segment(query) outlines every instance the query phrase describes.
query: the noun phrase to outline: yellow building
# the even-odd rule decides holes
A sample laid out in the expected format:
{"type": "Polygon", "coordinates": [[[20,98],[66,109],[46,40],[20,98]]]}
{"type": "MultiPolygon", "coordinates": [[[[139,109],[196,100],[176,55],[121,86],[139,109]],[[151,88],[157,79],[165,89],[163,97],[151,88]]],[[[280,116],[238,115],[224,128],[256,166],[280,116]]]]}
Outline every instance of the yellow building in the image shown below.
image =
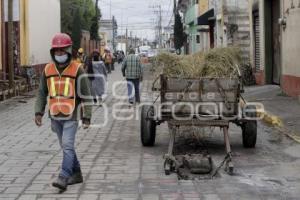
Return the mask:
{"type": "Polygon", "coordinates": [[[209,0],[200,0],[198,4],[199,8],[199,13],[198,11],[199,16],[200,16],[205,13],[209,10],[209,0]]]}

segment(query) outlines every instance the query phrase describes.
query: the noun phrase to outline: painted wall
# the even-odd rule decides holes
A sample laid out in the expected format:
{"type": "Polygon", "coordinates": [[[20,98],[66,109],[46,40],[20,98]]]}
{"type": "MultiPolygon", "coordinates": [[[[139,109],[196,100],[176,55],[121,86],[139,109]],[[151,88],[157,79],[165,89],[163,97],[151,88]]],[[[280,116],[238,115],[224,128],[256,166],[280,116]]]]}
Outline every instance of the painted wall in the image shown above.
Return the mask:
{"type": "Polygon", "coordinates": [[[203,14],[208,11],[209,7],[209,1],[207,0],[200,0],[198,4],[199,6],[198,5],[199,9],[198,14],[199,16],[203,14]]]}
{"type": "Polygon", "coordinates": [[[228,13],[234,12],[238,12],[247,11],[248,9],[248,4],[249,0],[222,0],[224,1],[225,9],[225,13],[230,12],[228,13]]]}
{"type": "Polygon", "coordinates": [[[298,38],[300,34],[300,25],[299,21],[300,17],[300,1],[282,0],[281,3],[281,16],[286,18],[286,29],[282,28],[282,55],[281,53],[282,59],[282,69],[281,86],[286,94],[293,96],[300,96],[300,65],[299,67],[300,60],[299,56],[300,48],[300,42],[298,38]]]}
{"type": "Polygon", "coordinates": [[[300,7],[299,8],[296,0],[294,3],[295,8],[292,8],[292,1],[290,0],[284,0],[283,3],[283,10],[285,18],[286,16],[287,24],[286,29],[283,29],[282,34],[282,60],[283,64],[282,71],[284,75],[289,75],[296,76],[300,77],[300,64],[299,66],[300,60],[299,54],[300,50],[300,40],[298,39],[300,34],[300,7]],[[290,10],[287,14],[286,10],[288,9],[290,10]]]}
{"type": "Polygon", "coordinates": [[[53,36],[61,30],[60,27],[61,26],[60,19],[60,0],[20,0],[25,6],[25,10],[23,10],[23,15],[21,21],[23,21],[22,29],[21,31],[26,35],[23,35],[22,44],[22,54],[27,56],[22,58],[22,65],[30,64],[33,65],[37,65],[44,64],[50,61],[50,56],[49,51],[51,47],[51,43],[53,36]],[[28,53],[24,52],[28,50],[28,53]]]}
{"type": "Polygon", "coordinates": [[[1,31],[2,23],[2,1],[0,1],[0,72],[3,68],[2,63],[2,29],[1,31]]]}
{"type": "Polygon", "coordinates": [[[197,31],[198,26],[194,25],[192,26],[190,26],[188,30],[189,34],[189,52],[192,54],[198,52],[200,50],[200,46],[197,42],[196,37],[197,39],[197,34],[200,34],[197,31]]]}
{"type": "MultiPolygon", "coordinates": [[[[300,17],[300,2],[289,0],[281,0],[281,17],[286,17],[286,21],[287,25],[285,29],[281,26],[281,36],[282,34],[281,43],[281,67],[282,71],[281,82],[281,87],[285,93],[291,96],[300,96],[300,68],[298,63],[300,63],[299,53],[300,51],[300,41],[297,39],[300,33],[300,25],[299,21],[300,17]]],[[[260,71],[256,73],[257,84],[265,84],[267,75],[266,69],[269,67],[267,62],[270,58],[266,57],[268,49],[266,49],[266,25],[267,21],[265,13],[265,7],[266,5],[264,1],[258,1],[259,5],[260,29],[260,54],[261,60],[260,71]]],[[[254,66],[254,33],[251,27],[251,57],[252,63],[254,66]]],[[[250,26],[253,27],[253,21],[252,16],[253,6],[257,0],[250,0],[249,13],[250,19],[250,26]]],[[[272,20],[278,20],[277,18],[272,20]]]]}
{"type": "Polygon", "coordinates": [[[210,45],[209,34],[208,32],[201,32],[199,33],[200,37],[200,40],[199,51],[208,51],[210,49],[210,45]]]}

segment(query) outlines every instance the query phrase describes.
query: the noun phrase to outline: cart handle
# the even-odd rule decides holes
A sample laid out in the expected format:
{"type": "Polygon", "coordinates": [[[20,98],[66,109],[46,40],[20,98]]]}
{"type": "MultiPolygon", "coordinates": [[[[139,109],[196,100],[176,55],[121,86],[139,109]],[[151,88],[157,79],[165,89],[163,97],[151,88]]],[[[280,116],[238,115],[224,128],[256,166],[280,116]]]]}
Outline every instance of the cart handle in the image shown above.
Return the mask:
{"type": "Polygon", "coordinates": [[[156,88],[155,86],[156,82],[160,79],[160,75],[159,77],[158,75],[152,84],[152,91],[159,91],[160,89],[161,88],[156,88]]]}
{"type": "Polygon", "coordinates": [[[238,73],[239,82],[240,86],[240,89],[241,93],[244,93],[244,86],[242,80],[242,76],[239,66],[236,64],[235,66],[238,73]]]}

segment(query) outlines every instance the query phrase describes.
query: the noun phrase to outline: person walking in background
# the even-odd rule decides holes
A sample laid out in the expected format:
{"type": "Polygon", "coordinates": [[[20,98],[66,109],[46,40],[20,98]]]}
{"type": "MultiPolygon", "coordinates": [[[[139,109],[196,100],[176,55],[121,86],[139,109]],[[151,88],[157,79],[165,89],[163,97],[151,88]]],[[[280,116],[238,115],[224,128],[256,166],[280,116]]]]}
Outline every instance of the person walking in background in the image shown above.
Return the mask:
{"type": "Polygon", "coordinates": [[[83,48],[79,48],[77,54],[77,62],[82,64],[86,64],[87,61],[87,57],[84,53],[84,49],[83,48]]]}
{"type": "Polygon", "coordinates": [[[111,53],[109,48],[107,47],[105,47],[104,52],[102,59],[103,59],[108,73],[111,73],[112,67],[113,55],[111,53]]]}
{"type": "Polygon", "coordinates": [[[58,137],[59,143],[63,151],[63,157],[61,170],[57,180],[53,182],[53,186],[58,188],[63,191],[67,189],[67,185],[82,183],[83,181],[80,164],[75,151],[75,137],[78,126],[78,119],[82,119],[84,129],[88,128],[90,124],[92,109],[88,104],[90,104],[89,98],[84,99],[80,96],[90,97],[89,82],[87,76],[82,76],[85,72],[81,66],[83,66],[72,59],[72,40],[67,34],[59,33],[54,36],[52,42],[52,46],[50,52],[53,62],[47,64],[41,77],[35,105],[35,123],[39,128],[42,124],[42,118],[45,112],[45,108],[48,98],[49,115],[51,122],[51,130],[56,133],[58,137]],[[79,114],[81,109],[83,112],[79,114]]]}
{"type": "Polygon", "coordinates": [[[94,98],[94,102],[99,104],[102,100],[102,97],[105,92],[106,85],[107,79],[107,74],[104,62],[101,59],[100,53],[98,50],[94,50],[91,55],[89,59],[88,68],[87,73],[89,74],[91,85],[91,92],[94,98]]]}
{"type": "Polygon", "coordinates": [[[127,81],[128,90],[129,102],[130,104],[134,104],[134,99],[136,103],[140,103],[140,80],[141,82],[143,76],[142,69],[141,61],[139,56],[135,55],[135,51],[133,49],[129,49],[129,54],[125,59],[122,65],[122,71],[123,77],[125,77],[127,81]]]}

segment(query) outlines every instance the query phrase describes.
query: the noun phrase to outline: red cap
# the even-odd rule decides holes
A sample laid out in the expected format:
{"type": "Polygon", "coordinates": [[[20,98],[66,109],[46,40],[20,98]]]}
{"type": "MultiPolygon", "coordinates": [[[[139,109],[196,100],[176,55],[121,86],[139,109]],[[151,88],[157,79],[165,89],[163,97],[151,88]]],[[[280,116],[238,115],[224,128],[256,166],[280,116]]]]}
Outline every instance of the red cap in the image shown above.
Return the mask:
{"type": "Polygon", "coordinates": [[[52,40],[52,46],[51,44],[52,49],[57,48],[64,48],[72,46],[72,41],[69,35],[68,35],[64,33],[59,33],[55,35],[52,40]]]}

